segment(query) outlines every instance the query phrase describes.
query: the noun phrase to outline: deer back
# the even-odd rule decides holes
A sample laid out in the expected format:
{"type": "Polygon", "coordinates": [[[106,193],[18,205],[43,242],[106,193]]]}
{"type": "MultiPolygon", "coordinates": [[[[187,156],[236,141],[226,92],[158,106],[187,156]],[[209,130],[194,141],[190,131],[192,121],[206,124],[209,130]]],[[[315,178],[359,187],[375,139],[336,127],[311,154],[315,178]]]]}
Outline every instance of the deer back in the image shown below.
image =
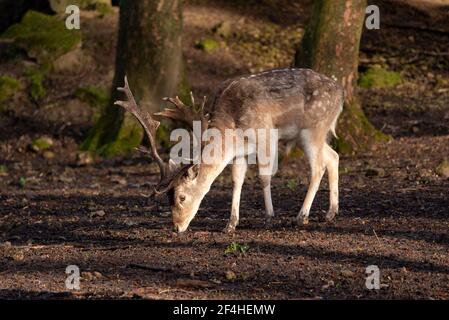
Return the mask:
{"type": "Polygon", "coordinates": [[[295,127],[300,130],[320,126],[329,127],[341,111],[344,98],[344,92],[341,86],[331,79],[308,69],[287,68],[289,69],[277,69],[229,80],[221,84],[218,89],[212,107],[212,122],[214,126],[221,126],[246,129],[247,128],[275,128],[284,129],[290,127],[295,127]]]}

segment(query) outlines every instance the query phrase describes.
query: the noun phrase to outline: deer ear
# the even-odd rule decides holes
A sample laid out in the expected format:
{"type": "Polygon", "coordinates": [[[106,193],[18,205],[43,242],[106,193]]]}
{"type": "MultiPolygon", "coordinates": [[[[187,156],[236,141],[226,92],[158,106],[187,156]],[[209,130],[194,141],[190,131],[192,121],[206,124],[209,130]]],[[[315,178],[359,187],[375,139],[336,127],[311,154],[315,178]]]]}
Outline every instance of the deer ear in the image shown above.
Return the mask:
{"type": "Polygon", "coordinates": [[[199,172],[200,166],[199,164],[195,164],[190,167],[187,172],[187,178],[192,181],[197,178],[199,172]]]}

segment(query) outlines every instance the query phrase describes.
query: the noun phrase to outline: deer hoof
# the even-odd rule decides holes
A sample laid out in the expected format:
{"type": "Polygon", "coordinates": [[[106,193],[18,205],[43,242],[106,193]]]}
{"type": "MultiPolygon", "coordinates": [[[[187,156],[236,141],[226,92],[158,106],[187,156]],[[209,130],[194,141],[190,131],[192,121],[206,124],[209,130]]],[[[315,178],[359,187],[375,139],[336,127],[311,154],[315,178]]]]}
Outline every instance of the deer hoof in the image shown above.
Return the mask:
{"type": "Polygon", "coordinates": [[[223,232],[227,234],[231,234],[235,232],[236,227],[228,224],[223,230],[223,232]]]}
{"type": "Polygon", "coordinates": [[[267,216],[265,219],[265,224],[264,222],[265,228],[271,228],[273,225],[272,218],[271,216],[267,216]]]}
{"type": "Polygon", "coordinates": [[[303,225],[307,225],[309,224],[309,220],[308,216],[302,215],[304,214],[299,214],[297,218],[296,217],[296,221],[297,225],[301,226],[303,225]]]}
{"type": "Polygon", "coordinates": [[[334,221],[337,214],[337,212],[332,210],[333,211],[329,211],[326,215],[325,218],[326,222],[332,222],[334,221]]]}

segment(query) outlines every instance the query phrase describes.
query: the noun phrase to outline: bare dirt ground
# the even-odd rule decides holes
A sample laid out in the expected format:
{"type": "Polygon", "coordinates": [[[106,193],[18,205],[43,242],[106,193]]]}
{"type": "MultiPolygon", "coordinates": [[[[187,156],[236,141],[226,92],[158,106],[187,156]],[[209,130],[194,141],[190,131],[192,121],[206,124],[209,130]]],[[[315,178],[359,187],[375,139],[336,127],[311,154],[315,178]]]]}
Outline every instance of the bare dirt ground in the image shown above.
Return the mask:
{"type": "MultiPolygon", "coordinates": [[[[380,1],[385,25],[380,31],[365,32],[362,44],[361,71],[373,64],[381,64],[402,73],[405,83],[393,89],[366,89],[361,91],[365,111],[376,126],[395,138],[362,155],[341,157],[341,212],[334,224],[319,221],[328,205],[327,182],[324,178],[312,210],[310,226],[294,227],[290,222],[298,213],[306,192],[308,169],[303,158],[294,158],[282,166],[272,185],[276,217],[270,230],[264,227],[262,194],[253,170],[249,173],[242,196],[240,226],[233,236],[222,233],[230,212],[231,186],[229,175],[225,172],[214,185],[187,233],[179,236],[173,233],[169,211],[165,203],[153,203],[142,196],[157,179],[155,167],[139,154],[104,160],[88,166],[77,166],[76,149],[92,123],[95,110],[75,99],[73,93],[78,86],[93,85],[108,88],[113,75],[114,42],[118,18],[117,13],[101,19],[88,14],[83,21],[83,47],[94,59],[93,66],[75,75],[51,74],[45,84],[49,94],[39,102],[31,102],[26,95],[16,97],[0,116],[0,161],[8,170],[0,174],[0,298],[65,298],[234,299],[409,298],[449,299],[449,180],[436,174],[435,169],[449,154],[449,26],[443,22],[448,8],[436,5],[412,7],[401,1],[380,1]],[[44,135],[54,140],[53,158],[31,151],[29,146],[33,139],[44,135]],[[365,267],[376,264],[381,270],[381,290],[368,291],[365,287],[365,267]],[[65,288],[66,266],[78,265],[82,273],[81,290],[69,291],[65,288]],[[248,246],[245,252],[224,253],[232,242],[248,246]]],[[[210,95],[216,84],[232,75],[289,64],[295,43],[280,40],[278,35],[287,30],[301,35],[311,9],[307,1],[285,1],[284,6],[271,1],[254,1],[217,1],[212,4],[196,1],[185,9],[185,52],[191,84],[195,92],[210,95]],[[234,33],[229,39],[221,40],[222,49],[208,54],[193,47],[200,37],[213,36],[210,28],[222,21],[233,21],[234,33]]],[[[0,65],[2,72],[21,77],[24,61],[3,61],[0,65]]]]}

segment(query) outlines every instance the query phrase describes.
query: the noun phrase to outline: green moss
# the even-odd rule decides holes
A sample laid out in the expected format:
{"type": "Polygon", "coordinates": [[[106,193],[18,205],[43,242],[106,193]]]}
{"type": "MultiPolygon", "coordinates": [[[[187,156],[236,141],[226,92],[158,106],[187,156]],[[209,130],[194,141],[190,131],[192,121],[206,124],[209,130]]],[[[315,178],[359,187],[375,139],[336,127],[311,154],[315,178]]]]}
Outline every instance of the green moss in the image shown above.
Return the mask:
{"type": "Polygon", "coordinates": [[[218,49],[219,47],[219,43],[215,40],[210,38],[206,38],[197,42],[195,46],[197,48],[208,53],[212,52],[218,49]]]}
{"type": "Polygon", "coordinates": [[[82,9],[94,10],[94,9],[98,10],[97,6],[100,5],[107,5],[111,8],[111,1],[109,0],[49,0],[51,7],[54,11],[58,13],[65,14],[66,7],[70,5],[75,5],[82,9]]]}
{"type": "Polygon", "coordinates": [[[181,70],[179,88],[178,90],[179,94],[178,95],[182,101],[190,101],[190,96],[191,88],[188,80],[186,67],[184,61],[181,70]]]}
{"type": "Polygon", "coordinates": [[[297,188],[298,184],[297,180],[293,179],[289,179],[286,185],[286,187],[292,191],[293,191],[297,188]]]}
{"type": "Polygon", "coordinates": [[[101,17],[111,14],[114,12],[112,6],[108,3],[103,2],[99,2],[95,4],[95,10],[99,13],[101,17]]]}
{"type": "Polygon", "coordinates": [[[100,118],[99,120],[93,128],[86,139],[80,147],[81,151],[88,151],[99,155],[103,157],[109,157],[125,153],[132,151],[135,147],[139,146],[142,140],[143,134],[143,130],[136,120],[129,115],[125,115],[125,118],[116,137],[108,135],[106,131],[110,127],[108,124],[109,118],[100,118]]]}
{"type": "Polygon", "coordinates": [[[81,87],[77,89],[75,93],[75,97],[81,101],[88,103],[91,107],[97,108],[106,106],[108,102],[109,98],[108,92],[105,90],[101,88],[93,87],[81,87]]]}
{"type": "Polygon", "coordinates": [[[101,118],[97,121],[95,126],[91,128],[85,139],[81,144],[80,146],[80,150],[83,151],[95,153],[99,144],[100,139],[101,135],[100,136],[98,127],[102,126],[101,121],[100,123],[101,118]]]}
{"type": "Polygon", "coordinates": [[[42,98],[46,95],[46,90],[43,83],[46,77],[50,70],[49,65],[45,65],[38,68],[31,68],[25,71],[25,75],[29,82],[29,93],[33,100],[38,100],[42,98]]]}
{"type": "Polygon", "coordinates": [[[383,133],[375,128],[366,117],[361,108],[358,100],[345,104],[344,110],[339,120],[337,130],[338,139],[334,139],[334,146],[337,151],[342,154],[353,154],[357,152],[369,150],[374,143],[381,141],[386,141],[391,139],[391,137],[383,133]]]}
{"type": "Polygon", "coordinates": [[[25,177],[20,177],[18,182],[18,186],[22,189],[26,186],[26,182],[27,182],[25,177]]]}
{"type": "Polygon", "coordinates": [[[48,149],[52,147],[53,145],[53,140],[47,137],[41,137],[36,139],[32,142],[32,149],[38,152],[39,151],[43,151],[48,149]]]}
{"type": "Polygon", "coordinates": [[[10,97],[16,92],[22,88],[22,83],[21,85],[20,81],[8,76],[3,76],[1,77],[0,78],[0,102],[4,101],[10,97]]]}
{"type": "Polygon", "coordinates": [[[49,0],[51,8],[55,11],[55,12],[64,14],[67,7],[67,6],[71,5],[75,5],[79,7],[80,9],[84,9],[91,5],[93,1],[91,0],[49,0]]]}
{"type": "Polygon", "coordinates": [[[227,247],[224,252],[226,254],[238,252],[242,253],[246,253],[249,249],[250,248],[248,244],[242,244],[235,242],[231,242],[227,247]]]}
{"type": "Polygon", "coordinates": [[[65,22],[60,20],[56,17],[33,11],[28,11],[23,18],[21,22],[10,27],[1,37],[6,38],[13,39],[15,44],[26,51],[30,57],[37,59],[40,62],[50,62],[75,48],[81,41],[81,33],[77,30],[68,30],[65,25],[65,22]]]}
{"type": "Polygon", "coordinates": [[[117,139],[112,142],[106,144],[99,149],[98,152],[101,156],[105,157],[109,157],[121,154],[130,152],[140,145],[142,139],[143,129],[138,125],[127,124],[127,125],[122,126],[117,139]]]}
{"type": "MultiPolygon", "coordinates": [[[[88,134],[86,138],[79,148],[83,151],[85,151],[105,157],[109,157],[131,151],[142,143],[144,132],[141,126],[133,116],[129,113],[116,106],[107,105],[100,117],[88,134]]],[[[158,144],[165,148],[170,148],[170,142],[171,122],[162,122],[157,133],[157,138],[158,144]]],[[[182,68],[178,90],[179,96],[183,101],[190,102],[190,87],[187,79],[185,67],[182,68]]],[[[84,97],[87,93],[89,97],[92,92],[84,90],[78,90],[77,96],[80,98],[81,92],[84,97]]]]}
{"type": "Polygon", "coordinates": [[[158,142],[164,149],[168,149],[170,146],[170,140],[171,126],[164,122],[161,122],[161,124],[158,129],[156,136],[156,138],[158,142]]]}
{"type": "Polygon", "coordinates": [[[359,80],[359,86],[363,88],[386,88],[393,87],[403,82],[402,78],[400,73],[386,70],[380,67],[373,67],[368,69],[365,73],[361,74],[359,80]]]}

